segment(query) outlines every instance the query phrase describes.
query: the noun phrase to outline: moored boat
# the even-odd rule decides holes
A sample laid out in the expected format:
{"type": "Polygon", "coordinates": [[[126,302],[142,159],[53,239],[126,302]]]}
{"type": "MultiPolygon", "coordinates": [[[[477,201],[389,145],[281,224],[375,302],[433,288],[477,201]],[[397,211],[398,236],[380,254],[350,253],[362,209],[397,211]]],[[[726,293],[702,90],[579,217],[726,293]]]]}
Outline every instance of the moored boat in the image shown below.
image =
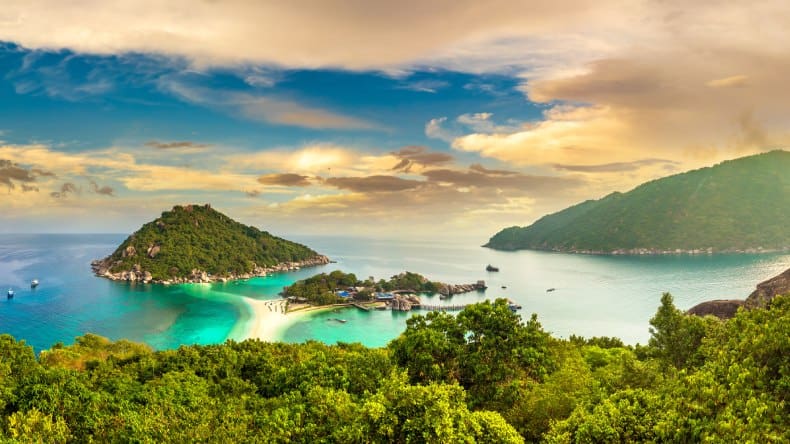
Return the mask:
{"type": "Polygon", "coordinates": [[[7,293],[7,298],[10,299],[14,297],[14,293],[15,294],[13,289],[9,288],[8,292],[7,293]]]}
{"type": "Polygon", "coordinates": [[[36,288],[39,284],[39,280],[37,279],[33,279],[31,282],[31,288],[36,288]]]}
{"type": "Polygon", "coordinates": [[[555,288],[550,288],[545,291],[547,292],[552,292],[556,290],[555,288]]]}
{"type": "Polygon", "coordinates": [[[492,264],[488,264],[486,268],[486,271],[491,272],[498,272],[499,270],[499,268],[491,265],[492,264]]]}

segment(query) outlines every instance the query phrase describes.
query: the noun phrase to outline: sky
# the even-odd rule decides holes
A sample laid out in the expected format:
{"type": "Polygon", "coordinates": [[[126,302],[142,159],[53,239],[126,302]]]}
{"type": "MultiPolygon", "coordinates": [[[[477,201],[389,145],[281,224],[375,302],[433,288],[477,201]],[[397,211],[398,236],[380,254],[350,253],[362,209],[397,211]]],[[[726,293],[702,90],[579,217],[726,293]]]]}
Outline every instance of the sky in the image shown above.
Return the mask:
{"type": "Polygon", "coordinates": [[[790,138],[790,6],[788,2],[554,0],[550,1],[313,1],[267,2],[232,0],[5,0],[0,17],[0,232],[130,232],[176,204],[206,203],[236,219],[278,234],[335,234],[429,239],[470,237],[484,241],[503,227],[527,224],[577,202],[627,190],[649,180],[788,145],[790,138]]]}

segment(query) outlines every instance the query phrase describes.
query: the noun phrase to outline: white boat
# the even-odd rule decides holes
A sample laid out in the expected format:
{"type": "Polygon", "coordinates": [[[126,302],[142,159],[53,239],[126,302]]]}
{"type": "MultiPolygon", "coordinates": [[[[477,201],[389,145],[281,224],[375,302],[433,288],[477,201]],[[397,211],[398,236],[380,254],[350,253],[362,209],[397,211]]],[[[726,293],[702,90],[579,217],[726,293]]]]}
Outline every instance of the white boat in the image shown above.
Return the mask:
{"type": "Polygon", "coordinates": [[[8,292],[7,293],[7,298],[10,299],[14,297],[14,290],[9,288],[8,292]]]}
{"type": "Polygon", "coordinates": [[[39,280],[35,279],[34,278],[31,282],[31,288],[36,288],[39,284],[39,280]]]}

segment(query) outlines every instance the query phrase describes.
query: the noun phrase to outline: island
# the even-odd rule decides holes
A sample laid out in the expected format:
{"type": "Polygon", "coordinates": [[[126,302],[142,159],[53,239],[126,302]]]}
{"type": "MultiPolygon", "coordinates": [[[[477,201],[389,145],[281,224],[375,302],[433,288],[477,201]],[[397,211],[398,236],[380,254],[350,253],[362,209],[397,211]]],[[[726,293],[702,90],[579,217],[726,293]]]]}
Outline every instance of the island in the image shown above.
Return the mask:
{"type": "Polygon", "coordinates": [[[365,280],[360,280],[352,273],[347,273],[337,270],[330,273],[322,273],[297,282],[283,289],[282,296],[288,300],[290,310],[295,310],[318,306],[337,305],[353,305],[364,310],[374,308],[401,311],[409,311],[413,308],[448,310],[462,310],[466,305],[424,305],[418,296],[421,294],[439,294],[441,299],[447,299],[453,295],[475,291],[485,292],[486,288],[485,281],[480,280],[469,284],[449,284],[432,281],[419,274],[407,271],[393,276],[388,280],[381,279],[377,282],[372,276],[365,280]]]}
{"type": "Polygon", "coordinates": [[[174,283],[228,281],[266,275],[270,273],[326,264],[330,262],[328,258],[303,245],[274,236],[267,232],[235,221],[207,205],[176,205],[172,210],[163,212],[160,217],[144,225],[130,236],[109,256],[92,262],[92,269],[96,275],[114,280],[168,284],[174,283]]]}
{"type": "Polygon", "coordinates": [[[724,162],[717,165],[667,177],[645,183],[626,193],[615,192],[599,200],[589,200],[555,213],[543,217],[527,227],[514,226],[498,232],[483,246],[499,250],[518,250],[525,249],[594,254],[664,254],[753,253],[790,251],[790,226],[787,222],[790,204],[790,151],[778,150],[724,162]]]}

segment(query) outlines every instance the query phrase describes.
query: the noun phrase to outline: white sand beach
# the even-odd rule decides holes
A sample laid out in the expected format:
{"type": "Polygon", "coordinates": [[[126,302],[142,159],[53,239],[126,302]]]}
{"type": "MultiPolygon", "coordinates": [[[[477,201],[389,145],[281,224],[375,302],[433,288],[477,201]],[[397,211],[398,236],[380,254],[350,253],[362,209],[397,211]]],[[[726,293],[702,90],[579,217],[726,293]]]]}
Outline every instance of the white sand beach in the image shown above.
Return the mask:
{"type": "Polygon", "coordinates": [[[335,308],[335,306],[315,307],[308,307],[286,313],[287,306],[287,302],[281,299],[275,300],[260,300],[247,297],[243,297],[244,301],[250,309],[252,317],[247,324],[247,330],[244,335],[246,339],[258,339],[264,341],[273,342],[281,340],[283,333],[288,327],[301,318],[311,313],[318,311],[335,308]]]}

